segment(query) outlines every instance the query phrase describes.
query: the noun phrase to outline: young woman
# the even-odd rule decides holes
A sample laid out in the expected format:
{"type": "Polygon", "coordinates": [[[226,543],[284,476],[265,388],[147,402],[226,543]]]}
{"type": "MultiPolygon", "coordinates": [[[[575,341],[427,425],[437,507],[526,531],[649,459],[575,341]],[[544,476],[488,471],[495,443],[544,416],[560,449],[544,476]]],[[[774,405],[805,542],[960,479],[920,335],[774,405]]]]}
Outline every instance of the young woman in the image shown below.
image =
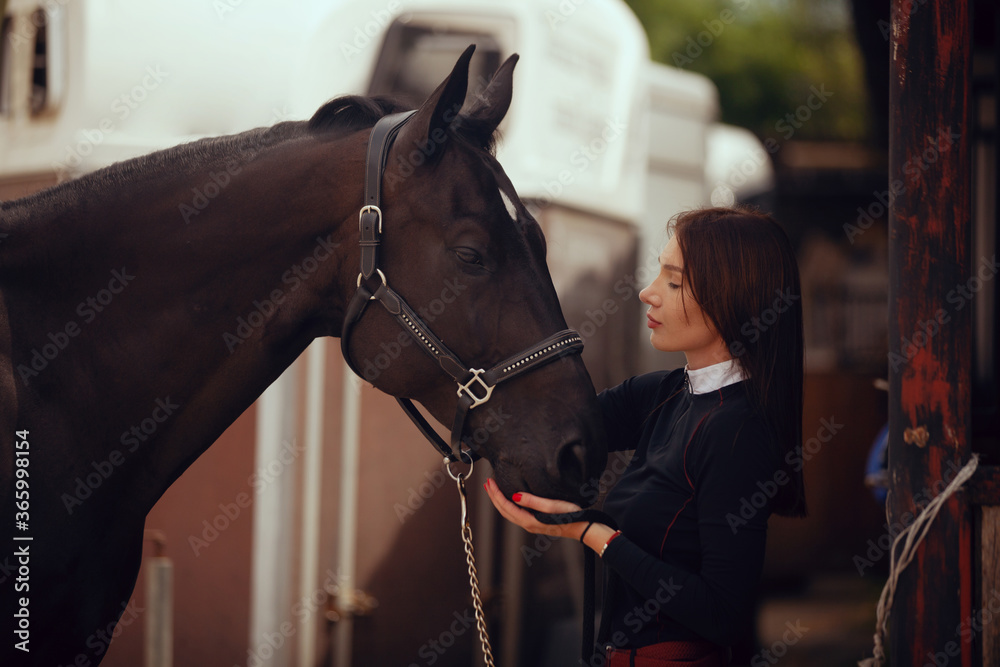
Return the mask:
{"type": "Polygon", "coordinates": [[[501,515],[531,532],[578,539],[602,557],[608,577],[599,642],[607,647],[608,665],[715,667],[729,664],[728,647],[752,619],[755,590],[764,560],[767,521],[772,512],[793,517],[806,514],[800,461],[803,347],[799,273],[788,236],[770,216],[747,208],[711,208],[682,213],[673,220],[673,235],[661,254],[659,275],[638,296],[646,306],[651,345],[660,350],[685,352],[685,368],[637,376],[599,394],[610,451],[636,450],[626,470],[605,501],[603,510],[617,522],[620,532],[600,523],[542,524],[531,512],[562,513],[580,509],[567,502],[518,493],[508,500],[491,479],[485,488],[501,515]]]}

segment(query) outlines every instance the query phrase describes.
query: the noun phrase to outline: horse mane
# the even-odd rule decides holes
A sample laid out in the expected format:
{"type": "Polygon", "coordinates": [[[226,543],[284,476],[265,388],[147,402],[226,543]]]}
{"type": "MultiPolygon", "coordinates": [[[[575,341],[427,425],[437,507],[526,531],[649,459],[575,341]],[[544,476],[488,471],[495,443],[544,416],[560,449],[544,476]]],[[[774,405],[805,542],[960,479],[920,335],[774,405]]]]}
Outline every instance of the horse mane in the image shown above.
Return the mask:
{"type": "Polygon", "coordinates": [[[18,221],[25,222],[34,217],[51,215],[64,206],[73,205],[85,199],[88,194],[114,194],[124,187],[159,178],[165,170],[172,174],[196,173],[212,165],[224,164],[230,160],[236,159],[243,165],[265,149],[300,135],[302,122],[288,121],[235,134],[204,138],[121,161],[63,182],[20,199],[0,201],[0,210],[11,223],[18,221]]]}
{"type": "Polygon", "coordinates": [[[346,95],[329,101],[317,110],[308,123],[308,130],[315,132],[329,131],[334,129],[351,132],[372,127],[381,117],[409,109],[404,105],[389,96],[377,96],[367,97],[355,95],[346,95]]]}
{"type": "MultiPolygon", "coordinates": [[[[114,193],[127,185],[155,178],[165,170],[175,173],[196,173],[211,165],[222,164],[235,158],[242,164],[251,160],[264,149],[301,135],[304,122],[286,121],[267,127],[253,129],[236,134],[201,139],[119,162],[59,184],[21,199],[0,202],[0,210],[8,224],[48,211],[52,213],[63,204],[79,201],[86,193],[114,193]]],[[[347,95],[331,100],[320,107],[305,125],[306,131],[316,133],[333,132],[346,134],[372,127],[383,116],[409,109],[406,105],[389,96],[371,96],[347,95]]],[[[448,131],[471,148],[494,155],[498,132],[489,132],[488,124],[477,118],[460,113],[448,131]]]]}
{"type": "MultiPolygon", "coordinates": [[[[381,118],[390,114],[408,110],[410,108],[391,96],[370,96],[347,95],[332,100],[323,105],[313,116],[308,123],[308,130],[315,132],[335,130],[353,132],[372,127],[381,118]]],[[[481,149],[494,156],[498,132],[493,131],[490,121],[459,113],[450,129],[452,133],[471,147],[481,149]]]]}

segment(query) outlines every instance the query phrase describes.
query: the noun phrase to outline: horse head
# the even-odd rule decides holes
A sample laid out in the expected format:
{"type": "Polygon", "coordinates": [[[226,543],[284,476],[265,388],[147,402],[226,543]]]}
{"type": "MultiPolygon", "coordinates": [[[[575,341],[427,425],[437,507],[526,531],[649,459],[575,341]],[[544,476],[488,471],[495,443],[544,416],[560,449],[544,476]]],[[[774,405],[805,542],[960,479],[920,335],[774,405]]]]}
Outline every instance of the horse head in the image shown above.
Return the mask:
{"type": "MultiPolygon", "coordinates": [[[[403,125],[388,152],[381,182],[379,273],[357,278],[373,291],[390,285],[422,323],[469,371],[491,368],[567,328],[545,260],[546,244],[538,223],[526,209],[493,153],[496,132],[511,103],[513,70],[518,56],[511,56],[464,111],[472,46],[459,59],[452,72],[403,125]]],[[[507,494],[520,490],[582,503],[588,480],[601,472],[606,460],[603,431],[592,382],[579,355],[564,355],[496,387],[486,402],[468,411],[468,418],[456,427],[475,452],[491,461],[498,484],[507,494]]],[[[441,424],[452,425],[463,391],[421,343],[422,334],[414,334],[383,308],[367,308],[344,337],[345,356],[362,377],[384,392],[420,402],[441,424]]],[[[486,388],[473,378],[467,394],[482,395],[486,388]]]]}

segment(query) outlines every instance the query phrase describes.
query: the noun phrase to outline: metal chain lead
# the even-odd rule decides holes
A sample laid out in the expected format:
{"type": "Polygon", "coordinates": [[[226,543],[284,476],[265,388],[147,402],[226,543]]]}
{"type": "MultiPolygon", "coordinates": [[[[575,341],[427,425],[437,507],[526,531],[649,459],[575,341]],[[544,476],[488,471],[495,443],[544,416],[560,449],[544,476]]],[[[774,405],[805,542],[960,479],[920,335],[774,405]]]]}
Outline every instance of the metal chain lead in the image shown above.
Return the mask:
{"type": "Polygon", "coordinates": [[[466,492],[464,481],[471,472],[471,468],[466,475],[452,473],[450,467],[446,465],[449,474],[456,482],[461,502],[461,531],[469,574],[469,579],[478,630],[482,647],[484,661],[487,667],[494,667],[494,663],[485,620],[473,550],[472,531],[468,518],[466,492]]]}

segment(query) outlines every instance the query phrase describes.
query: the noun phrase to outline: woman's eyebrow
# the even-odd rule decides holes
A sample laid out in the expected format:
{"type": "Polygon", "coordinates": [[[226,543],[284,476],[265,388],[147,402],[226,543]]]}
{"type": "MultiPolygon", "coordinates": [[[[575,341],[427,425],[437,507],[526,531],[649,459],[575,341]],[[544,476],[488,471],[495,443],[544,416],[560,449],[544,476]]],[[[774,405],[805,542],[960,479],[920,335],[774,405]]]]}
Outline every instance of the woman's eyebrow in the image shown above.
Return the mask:
{"type": "Polygon", "coordinates": [[[661,265],[663,269],[680,273],[684,273],[681,267],[671,264],[663,263],[661,265]]]}

